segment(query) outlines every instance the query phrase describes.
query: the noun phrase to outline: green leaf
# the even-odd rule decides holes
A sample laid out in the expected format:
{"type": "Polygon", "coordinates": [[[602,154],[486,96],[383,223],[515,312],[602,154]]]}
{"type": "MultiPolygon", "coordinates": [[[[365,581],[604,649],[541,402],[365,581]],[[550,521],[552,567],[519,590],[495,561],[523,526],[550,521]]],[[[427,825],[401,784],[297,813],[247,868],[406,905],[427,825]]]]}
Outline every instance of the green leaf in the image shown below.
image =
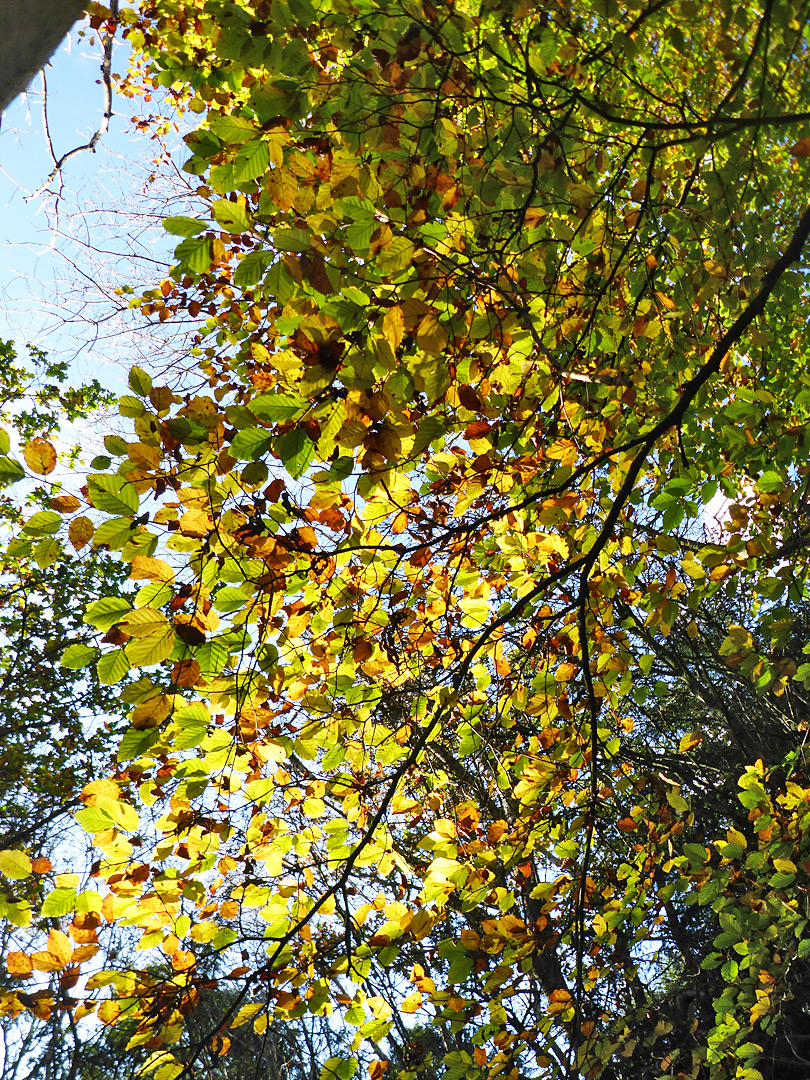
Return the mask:
{"type": "Polygon", "coordinates": [[[133,534],[131,518],[115,517],[106,520],[95,530],[92,541],[93,547],[97,549],[106,547],[113,551],[121,550],[127,542],[131,540],[133,534]]]}
{"type": "Polygon", "coordinates": [[[3,455],[0,458],[0,485],[4,485],[22,479],[26,474],[25,469],[16,459],[3,455]]]}
{"type": "Polygon", "coordinates": [[[61,660],[61,666],[70,669],[81,669],[89,665],[96,655],[96,650],[92,647],[81,643],[77,643],[70,646],[64,653],[61,660]]]}
{"type": "Polygon", "coordinates": [[[76,812],[75,819],[86,832],[93,834],[112,828],[115,824],[114,818],[107,808],[97,805],[86,807],[76,812]]]}
{"type": "Polygon", "coordinates": [[[127,599],[121,597],[109,596],[100,599],[88,605],[84,617],[84,622],[88,623],[103,631],[109,630],[123,619],[124,615],[131,610],[131,606],[127,599]]]}
{"type": "Polygon", "coordinates": [[[375,271],[384,277],[394,276],[411,264],[415,251],[414,244],[405,237],[395,236],[387,246],[381,250],[374,264],[375,271]]]}
{"type": "Polygon", "coordinates": [[[133,515],[137,512],[139,505],[139,497],[135,486],[124,477],[117,474],[101,474],[88,477],[88,484],[90,500],[96,508],[110,514],[117,515],[133,515]]]}
{"type": "Polygon", "coordinates": [[[215,200],[212,208],[214,220],[228,231],[232,233],[243,233],[249,231],[252,226],[252,218],[245,208],[238,203],[225,199],[215,200]]]}
{"type": "Polygon", "coordinates": [[[220,674],[228,662],[230,651],[224,643],[215,639],[200,646],[195,652],[195,657],[200,665],[204,678],[210,678],[220,674]]]}
{"type": "Polygon", "coordinates": [[[787,482],[785,476],[780,472],[776,470],[767,470],[760,475],[755,484],[759,490],[765,493],[780,491],[785,487],[787,482]]]}
{"type": "Polygon", "coordinates": [[[130,388],[141,397],[147,397],[152,388],[152,378],[147,372],[138,366],[134,366],[130,370],[128,377],[128,384],[130,388]]]}
{"type": "Polygon", "coordinates": [[[308,407],[308,403],[296,395],[282,392],[274,394],[266,393],[250,400],[250,408],[253,413],[262,420],[279,421],[295,418],[308,407]]]}
{"type": "Polygon", "coordinates": [[[7,878],[13,880],[21,880],[30,876],[33,871],[32,862],[28,855],[18,850],[5,850],[0,852],[0,872],[7,878]]]}
{"type": "Polygon", "coordinates": [[[188,237],[192,237],[203,231],[206,227],[205,223],[193,218],[182,216],[170,216],[163,219],[163,228],[170,234],[188,237]]]}
{"type": "Polygon", "coordinates": [[[57,918],[65,915],[74,910],[77,896],[76,888],[55,888],[45,899],[40,910],[40,915],[44,917],[57,918]]]}
{"type": "Polygon", "coordinates": [[[273,440],[266,428],[249,428],[238,432],[230,444],[229,451],[233,457],[242,460],[257,460],[269,451],[273,440]]]}
{"type": "Polygon", "coordinates": [[[266,250],[254,251],[247,252],[238,264],[233,277],[234,285],[240,288],[248,288],[258,283],[263,277],[266,269],[272,261],[273,253],[266,250]]]}
{"type": "Polygon", "coordinates": [[[167,426],[172,436],[184,445],[195,446],[208,440],[208,429],[201,422],[185,417],[177,417],[167,421],[167,426]]]}
{"type": "Polygon", "coordinates": [[[174,254],[180,266],[196,274],[205,273],[211,265],[212,257],[211,238],[206,236],[201,238],[189,238],[180,243],[175,250],[174,254]]]}
{"type": "Polygon", "coordinates": [[[146,412],[146,408],[144,402],[137,397],[130,395],[125,395],[119,398],[118,409],[121,416],[128,418],[137,418],[143,416],[146,412]]]}
{"type": "Polygon", "coordinates": [[[223,142],[240,145],[249,141],[256,133],[256,126],[251,120],[238,116],[224,115],[211,119],[210,130],[223,142]]]}
{"type": "Polygon", "coordinates": [[[234,178],[237,183],[242,183],[260,178],[267,170],[269,166],[269,149],[266,141],[258,138],[246,144],[238,153],[234,161],[234,178]]]}
{"type": "Polygon", "coordinates": [[[23,528],[23,532],[38,536],[50,535],[57,532],[61,526],[62,522],[62,516],[54,511],[42,511],[33,515],[26,523],[23,528]]]}
{"type": "Polygon", "coordinates": [[[124,649],[120,648],[104,654],[99,658],[97,665],[97,671],[99,682],[105,685],[111,685],[119,682],[130,669],[130,664],[124,649]]]}
{"type": "Polygon", "coordinates": [[[278,438],[276,448],[285,467],[292,477],[299,478],[305,473],[314,456],[315,446],[303,428],[297,428],[291,432],[286,433],[278,438]]]}
{"type": "Polygon", "coordinates": [[[159,731],[153,728],[149,728],[142,730],[132,728],[123,735],[120,743],[117,756],[118,760],[122,762],[134,759],[145,753],[156,743],[160,735],[159,731]]]}
{"type": "Polygon", "coordinates": [[[151,632],[133,639],[125,645],[126,656],[130,664],[134,666],[151,666],[160,663],[171,655],[177,639],[171,624],[166,623],[157,627],[151,632]]]}
{"type": "Polygon", "coordinates": [[[227,586],[218,591],[214,600],[214,607],[219,611],[225,613],[229,613],[245,608],[246,604],[254,602],[251,597],[240,589],[235,587],[227,586]]]}

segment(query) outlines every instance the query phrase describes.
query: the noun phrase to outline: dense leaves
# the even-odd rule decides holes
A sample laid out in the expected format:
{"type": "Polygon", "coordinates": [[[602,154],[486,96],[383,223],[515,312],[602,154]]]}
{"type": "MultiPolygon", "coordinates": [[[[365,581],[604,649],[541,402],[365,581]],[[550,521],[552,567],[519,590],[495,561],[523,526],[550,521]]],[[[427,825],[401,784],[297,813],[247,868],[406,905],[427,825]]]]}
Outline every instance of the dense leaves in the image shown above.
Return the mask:
{"type": "MultiPolygon", "coordinates": [[[[97,885],[66,899],[48,939],[19,939],[18,974],[53,972],[52,987],[81,965],[88,919],[134,928],[145,961],[92,972],[76,1014],[123,1025],[158,1080],[200,1075],[205,1055],[227,1056],[231,1028],[330,1015],[352,1032],[351,1049],[321,1062],[324,1076],[451,1076],[764,1076],[804,1059],[809,785],[803,754],[810,667],[805,661],[809,380],[806,341],[808,9],[784,3],[512,4],[159,0],[123,20],[136,56],[131,91],[165,89],[198,125],[186,138],[202,211],[165,221],[177,244],[172,274],[138,300],[145,315],[197,321],[198,380],[165,387],[137,367],[119,407],[131,434],[112,437],[75,505],[59,507],[74,545],[118,553],[139,591],[95,599],[84,616],[99,637],[62,662],[91,665],[132,710],[114,774],[85,785],[77,820],[98,848],[97,885]],[[230,991],[211,1029],[181,1043],[207,991],[230,991]],[[171,958],[171,977],[148,964],[154,949],[171,958]],[[215,953],[224,976],[201,962],[215,953]]],[[[46,989],[4,995],[6,1011],[54,1008],[46,989]]],[[[58,518],[35,516],[24,526],[29,536],[60,534],[58,518]]]]}

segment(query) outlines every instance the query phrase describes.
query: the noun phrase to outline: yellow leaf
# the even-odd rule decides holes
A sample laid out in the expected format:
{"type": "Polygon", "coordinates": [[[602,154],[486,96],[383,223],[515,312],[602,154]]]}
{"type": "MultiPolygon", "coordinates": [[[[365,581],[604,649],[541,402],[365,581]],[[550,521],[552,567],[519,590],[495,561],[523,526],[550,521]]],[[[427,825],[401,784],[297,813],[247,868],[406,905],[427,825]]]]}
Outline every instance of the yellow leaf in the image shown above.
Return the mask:
{"type": "Polygon", "coordinates": [[[563,1012],[573,1006],[573,1000],[569,992],[563,989],[556,989],[550,994],[548,1013],[552,1015],[563,1012]]]}
{"type": "Polygon", "coordinates": [[[172,697],[162,695],[151,699],[136,706],[131,715],[132,725],[138,730],[159,726],[170,715],[172,704],[172,697]]]}
{"type": "Polygon", "coordinates": [[[94,805],[96,796],[105,796],[111,799],[116,799],[120,793],[120,787],[114,780],[107,778],[102,778],[90,782],[82,789],[81,796],[86,805],[94,805]]]}
{"type": "Polygon", "coordinates": [[[58,930],[53,929],[49,931],[47,946],[48,952],[58,957],[63,964],[67,964],[70,960],[73,949],[73,945],[67,935],[58,930]]]}
{"type": "Polygon", "coordinates": [[[91,958],[98,953],[100,946],[94,943],[90,943],[77,946],[73,951],[70,958],[71,964],[79,964],[91,958]]]}
{"type": "Polygon", "coordinates": [[[404,333],[404,316],[403,309],[398,305],[389,309],[383,319],[382,327],[383,335],[391,346],[393,350],[397,349],[401,343],[404,333]]]}
{"type": "Polygon", "coordinates": [[[174,580],[174,572],[169,564],[161,559],[139,555],[133,558],[131,565],[130,579],[135,580],[145,579],[155,582],[170,582],[174,580]]]}
{"type": "Polygon", "coordinates": [[[177,950],[171,957],[172,968],[176,971],[185,971],[193,968],[196,964],[196,958],[192,952],[184,950],[177,950]]]}
{"type": "Polygon", "coordinates": [[[404,1001],[400,1001],[400,1012],[409,1013],[413,1013],[422,1008],[422,997],[418,990],[414,990],[414,993],[407,996],[404,1001]]]}
{"type": "Polygon", "coordinates": [[[242,1006],[239,1010],[231,1023],[231,1029],[237,1028],[250,1020],[258,1014],[264,1007],[262,1003],[251,1003],[242,1006]]]}
{"type": "Polygon", "coordinates": [[[0,871],[7,878],[14,880],[21,880],[30,876],[33,871],[32,862],[28,855],[23,852],[15,850],[0,851],[0,871]]]}
{"type": "Polygon", "coordinates": [[[779,872],[793,874],[797,873],[797,868],[795,864],[792,860],[784,858],[775,858],[773,861],[774,868],[779,872]]]}
{"type": "Polygon", "coordinates": [[[35,438],[26,445],[23,452],[26,463],[32,471],[42,475],[47,475],[55,469],[57,461],[56,451],[50,442],[41,438],[35,438]]]}
{"type": "Polygon", "coordinates": [[[571,663],[562,663],[557,669],[555,673],[555,681],[559,683],[569,682],[573,678],[577,671],[577,666],[571,663]]]}
{"type": "Polygon", "coordinates": [[[420,909],[414,915],[407,928],[416,940],[421,940],[429,933],[433,926],[433,921],[429,913],[425,909],[420,909]]]}
{"type": "Polygon", "coordinates": [[[305,815],[309,818],[313,819],[322,817],[325,812],[325,805],[324,800],[317,798],[308,798],[303,801],[302,808],[305,815]]]}
{"type": "Polygon", "coordinates": [[[700,744],[703,740],[703,731],[696,730],[684,735],[679,742],[679,752],[683,753],[687,752],[700,744]]]}
{"type": "Polygon", "coordinates": [[[421,320],[417,330],[417,343],[425,353],[436,354],[443,352],[448,342],[448,333],[445,327],[439,321],[438,316],[434,313],[428,313],[421,320]]]}
{"type": "Polygon", "coordinates": [[[265,189],[271,201],[282,211],[289,211],[295,202],[299,189],[298,180],[284,167],[273,169],[266,178],[264,184],[265,189]]]}
{"type": "Polygon", "coordinates": [[[156,664],[166,659],[172,653],[176,640],[175,632],[161,613],[150,608],[140,608],[127,614],[120,627],[134,639],[125,646],[126,655],[131,664],[143,666],[156,664]]]}
{"type": "Polygon", "coordinates": [[[121,1012],[121,1003],[108,999],[101,1002],[98,1007],[97,1012],[98,1017],[101,1022],[106,1025],[114,1024],[121,1012]]]}

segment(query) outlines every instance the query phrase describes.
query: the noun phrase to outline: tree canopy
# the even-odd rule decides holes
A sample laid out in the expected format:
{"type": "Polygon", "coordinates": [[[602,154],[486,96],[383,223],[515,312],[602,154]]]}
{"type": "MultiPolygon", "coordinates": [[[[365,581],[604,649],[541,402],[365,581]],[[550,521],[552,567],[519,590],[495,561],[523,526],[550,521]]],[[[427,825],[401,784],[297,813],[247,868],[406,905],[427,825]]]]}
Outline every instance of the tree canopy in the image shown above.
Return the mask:
{"type": "Polygon", "coordinates": [[[123,33],[134,55],[124,91],[163,97],[183,117],[195,200],[163,225],[177,243],[171,270],[131,302],[146,319],[189,326],[188,367],[161,380],[137,366],[116,409],[122,424],[74,497],[28,518],[11,549],[21,559],[64,543],[116,555],[134,585],[100,594],[83,611],[94,636],[69,645],[61,663],[113,689],[129,720],[112,768],[84,785],[75,819],[98,851],[86,887],[33,863],[23,843],[0,852],[14,932],[0,1011],[48,1016],[55,1010],[126,1035],[141,1072],[162,1080],[206,1076],[210,1059],[254,1057],[256,1076],[277,1075],[260,1050],[319,1027],[321,1077],[488,1078],[774,1077],[806,1074],[810,841],[808,577],[810,452],[805,246],[810,229],[810,5],[783,2],[465,0],[148,0],[136,11],[90,6],[91,25],[123,33]],[[98,933],[125,929],[137,948],[113,956],[98,933]]]}

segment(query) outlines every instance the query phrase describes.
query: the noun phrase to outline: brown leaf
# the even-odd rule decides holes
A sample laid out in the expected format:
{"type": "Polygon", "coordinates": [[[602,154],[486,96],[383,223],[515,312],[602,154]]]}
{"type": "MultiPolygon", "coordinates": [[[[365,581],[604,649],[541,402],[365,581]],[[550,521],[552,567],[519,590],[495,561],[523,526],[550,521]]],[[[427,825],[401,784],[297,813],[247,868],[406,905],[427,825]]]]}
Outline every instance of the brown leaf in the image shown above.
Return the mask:
{"type": "Polygon", "coordinates": [[[789,152],[793,156],[798,159],[810,157],[810,137],[805,137],[796,142],[789,152]]]}
{"type": "Polygon", "coordinates": [[[477,412],[481,407],[481,403],[477,393],[470,385],[460,385],[457,390],[459,401],[462,406],[470,411],[477,412]]]}
{"type": "Polygon", "coordinates": [[[189,688],[197,685],[201,678],[201,670],[198,661],[190,658],[185,658],[175,664],[172,671],[172,680],[175,685],[189,688]]]}
{"type": "Polygon", "coordinates": [[[203,644],[206,640],[205,633],[192,624],[176,622],[174,627],[178,638],[185,644],[193,647],[203,644]]]}
{"type": "Polygon", "coordinates": [[[74,496],[68,495],[61,495],[50,500],[48,505],[52,509],[62,514],[73,513],[81,506],[79,499],[74,496]]]}

